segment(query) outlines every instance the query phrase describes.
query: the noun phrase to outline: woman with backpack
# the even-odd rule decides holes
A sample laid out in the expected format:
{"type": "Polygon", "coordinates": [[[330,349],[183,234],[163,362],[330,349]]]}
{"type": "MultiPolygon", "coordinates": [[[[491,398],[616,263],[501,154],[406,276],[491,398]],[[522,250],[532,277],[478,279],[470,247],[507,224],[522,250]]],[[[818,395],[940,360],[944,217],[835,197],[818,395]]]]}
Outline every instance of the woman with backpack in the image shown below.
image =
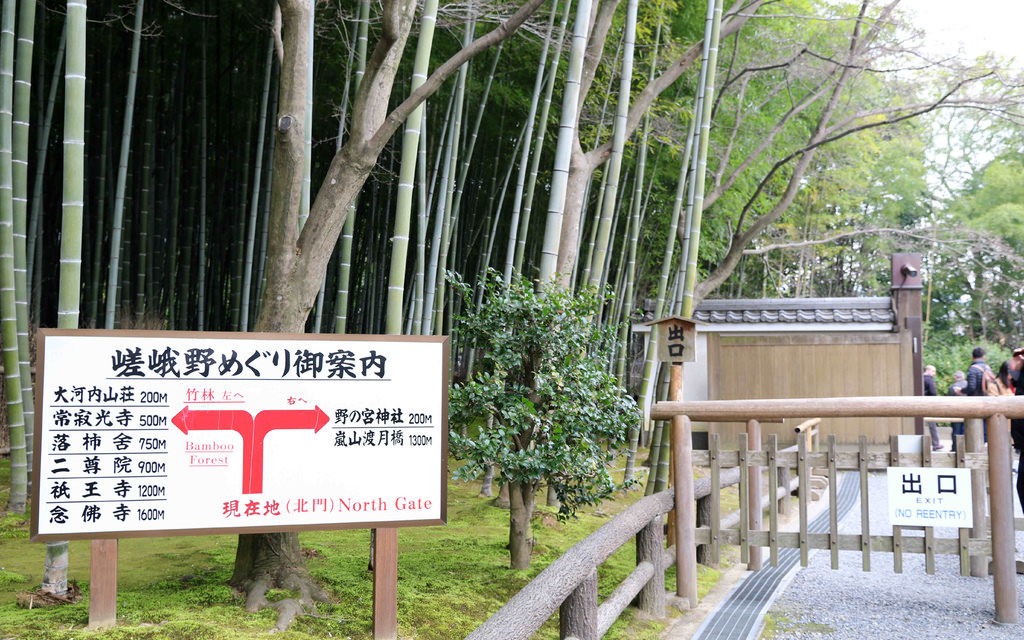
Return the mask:
{"type": "Polygon", "coordinates": [[[1010,396],[1015,395],[1015,388],[1014,381],[1010,372],[1010,365],[1011,361],[1007,360],[1001,364],[998,372],[995,376],[988,384],[986,390],[986,395],[991,396],[1010,396]]]}

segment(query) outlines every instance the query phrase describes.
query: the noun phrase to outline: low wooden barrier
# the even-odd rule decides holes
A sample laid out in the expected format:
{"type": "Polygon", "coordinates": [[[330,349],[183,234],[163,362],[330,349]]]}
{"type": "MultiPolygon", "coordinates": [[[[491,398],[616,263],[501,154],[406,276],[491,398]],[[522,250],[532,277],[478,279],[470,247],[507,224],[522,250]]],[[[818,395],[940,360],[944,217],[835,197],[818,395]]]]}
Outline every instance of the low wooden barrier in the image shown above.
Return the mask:
{"type": "Polygon", "coordinates": [[[765,450],[758,444],[747,447],[747,434],[740,434],[739,451],[719,451],[713,439],[709,452],[695,452],[692,463],[711,466],[712,478],[724,468],[739,466],[742,480],[751,468],[769,467],[769,495],[775,495],[775,467],[799,467],[801,477],[809,478],[811,468],[827,468],[832,501],[837,470],[857,471],[861,480],[862,532],[851,535],[840,534],[834,514],[827,534],[807,533],[807,481],[799,483],[800,533],[779,533],[774,508],[766,531],[741,517],[739,531],[713,527],[696,531],[695,543],[740,544],[742,558],[751,547],[770,547],[774,565],[778,547],[800,548],[802,565],[806,565],[809,548],[830,549],[836,569],[839,550],[860,550],[865,570],[869,570],[872,551],[893,552],[894,571],[901,571],[903,553],[924,553],[927,572],[934,572],[934,553],[959,554],[963,574],[978,575],[976,567],[991,553],[996,623],[1017,623],[1018,617],[1014,539],[1013,485],[1008,418],[1024,418],[1024,397],[959,398],[890,396],[884,397],[782,399],[688,402],[659,402],[652,407],[651,419],[675,419],[723,422],[731,421],[752,423],[783,418],[834,417],[923,417],[941,415],[964,416],[968,434],[956,453],[932,452],[928,435],[922,436],[921,451],[901,452],[895,434],[887,451],[870,450],[862,436],[857,451],[839,451],[831,437],[826,451],[809,451],[806,438],[798,438],[797,452],[781,452],[773,440],[765,450]],[[894,527],[892,536],[873,535],[868,518],[867,479],[869,472],[890,467],[956,467],[973,469],[974,530],[961,529],[957,539],[937,539],[929,526],[923,538],[902,536],[901,527],[894,527]],[[987,421],[987,452],[981,440],[981,420],[987,421]],[[984,516],[986,478],[988,490],[989,517],[986,524],[984,516]]]}
{"type": "Polygon", "coordinates": [[[944,397],[899,397],[786,399],[656,403],[651,412],[652,419],[671,420],[674,476],[683,480],[693,479],[693,464],[711,467],[710,478],[690,483],[678,493],[671,490],[643,498],[551,564],[466,640],[528,640],[558,609],[561,639],[599,640],[635,597],[642,611],[663,618],[666,604],[664,571],[677,565],[677,594],[695,604],[695,547],[708,544],[716,557],[720,543],[739,545],[742,562],[759,565],[759,549],[769,547],[774,565],[779,547],[800,548],[802,564],[806,564],[808,549],[828,549],[836,566],[838,550],[860,550],[868,571],[871,552],[892,551],[897,572],[904,553],[924,553],[929,566],[936,553],[953,553],[974,561],[991,553],[996,622],[1013,624],[1018,619],[1014,553],[1012,487],[1007,417],[1024,418],[1024,398],[948,399],[944,397]],[[926,532],[924,538],[902,537],[897,526],[892,537],[873,535],[866,521],[867,498],[862,498],[862,533],[839,534],[834,513],[828,534],[807,532],[808,483],[812,467],[827,469],[834,504],[836,470],[850,469],[859,472],[864,497],[868,472],[892,466],[967,467],[976,471],[972,484],[990,485],[991,519],[979,526],[985,514],[975,510],[975,533],[961,532],[957,540],[940,540],[926,532]],[[968,426],[968,439],[956,454],[931,451],[925,435],[921,453],[900,452],[894,435],[888,451],[869,451],[863,437],[856,451],[837,451],[834,436],[821,451],[817,446],[817,422],[801,425],[796,450],[779,450],[773,437],[762,449],[758,422],[788,418],[869,417],[916,417],[963,414],[968,426]],[[690,419],[715,422],[742,421],[748,424],[737,451],[720,451],[714,436],[707,451],[690,451],[690,419]],[[600,606],[597,597],[597,567],[635,535],[638,561],[636,568],[600,606]],[[778,532],[778,510],[793,489],[789,480],[778,476],[790,468],[798,469],[800,532],[778,532]],[[740,517],[720,518],[716,506],[722,486],[735,474],[741,486],[740,517]],[[698,526],[692,500],[681,500],[682,495],[703,498],[706,490],[713,514],[709,526],[698,526]],[[674,508],[680,545],[664,551],[663,516],[674,508]],[[767,497],[753,484],[767,466],[769,482],[767,497]],[[981,419],[988,419],[989,448],[985,454],[981,441],[981,419]],[[769,507],[769,529],[762,530],[759,517],[765,504],[769,507]],[[991,539],[981,536],[990,523],[991,539]]]}
{"type": "Polygon", "coordinates": [[[495,614],[468,636],[466,640],[528,640],[556,610],[560,611],[561,639],[596,640],[604,635],[628,604],[636,597],[640,609],[656,617],[664,617],[666,604],[665,587],[665,570],[676,563],[674,552],[664,550],[663,516],[674,507],[674,491],[670,489],[641,499],[582,541],[574,546],[540,573],[495,614]],[[597,568],[635,535],[638,561],[636,568],[599,607],[597,601],[597,568]]]}

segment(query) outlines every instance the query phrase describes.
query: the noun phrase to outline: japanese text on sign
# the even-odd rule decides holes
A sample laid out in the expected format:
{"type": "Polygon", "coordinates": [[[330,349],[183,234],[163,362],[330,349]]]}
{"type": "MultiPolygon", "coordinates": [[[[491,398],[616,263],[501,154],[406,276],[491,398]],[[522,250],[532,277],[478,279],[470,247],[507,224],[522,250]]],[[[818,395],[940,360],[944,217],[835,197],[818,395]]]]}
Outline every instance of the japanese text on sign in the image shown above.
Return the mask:
{"type": "Polygon", "coordinates": [[[888,503],[890,524],[902,526],[938,526],[964,528],[973,527],[972,496],[970,469],[891,467],[887,469],[888,503]]]}
{"type": "Polygon", "coordinates": [[[33,539],[146,535],[155,531],[197,533],[219,528],[273,530],[352,527],[367,523],[442,524],[445,514],[447,340],[372,336],[333,336],[329,339],[252,334],[215,334],[43,331],[40,410],[37,415],[36,441],[40,443],[33,509],[33,539]]]}

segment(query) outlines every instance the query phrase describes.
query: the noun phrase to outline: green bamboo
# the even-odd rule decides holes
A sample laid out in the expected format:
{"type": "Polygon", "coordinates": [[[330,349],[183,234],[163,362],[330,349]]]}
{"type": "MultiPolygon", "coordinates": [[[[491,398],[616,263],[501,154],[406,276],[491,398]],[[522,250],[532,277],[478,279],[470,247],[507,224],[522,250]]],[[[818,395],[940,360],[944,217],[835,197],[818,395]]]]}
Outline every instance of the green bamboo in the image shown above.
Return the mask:
{"type": "Polygon", "coordinates": [[[620,172],[625,143],[632,79],[638,5],[638,0],[628,0],[626,20],[624,31],[623,53],[617,106],[614,123],[611,154],[607,170],[609,193],[605,194],[598,229],[595,247],[590,264],[589,285],[595,287],[599,287],[606,276],[604,266],[610,240],[612,214],[616,207],[620,172]]]}
{"type": "MultiPolygon", "coordinates": [[[[358,196],[349,207],[340,240],[335,308],[335,333],[346,333],[348,329],[348,317],[353,241],[359,201],[358,196]]],[[[354,87],[357,91],[361,80],[365,73],[370,5],[368,0],[359,0],[358,7],[357,30],[355,53],[355,74],[354,87]]],[[[339,149],[342,140],[341,131],[345,124],[344,116],[339,124],[339,149]]],[[[348,91],[344,105],[347,105],[348,91]]]]}
{"type": "Polygon", "coordinates": [[[540,283],[546,283],[556,277],[558,255],[561,236],[572,145],[578,120],[578,114],[582,72],[590,24],[591,0],[578,0],[568,71],[565,85],[552,176],[540,265],[540,283]]]}
{"type": "MultiPolygon", "coordinates": [[[[89,286],[90,294],[86,300],[86,323],[95,326],[99,319],[101,297],[104,280],[103,264],[104,230],[105,219],[108,213],[109,177],[109,167],[108,150],[110,145],[111,127],[111,82],[104,83],[100,146],[98,153],[95,206],[92,229],[94,235],[92,244],[91,267],[89,271],[89,286]]],[[[110,77],[111,55],[106,55],[104,77],[110,77]]]]}
{"type": "MultiPolygon", "coordinates": [[[[456,174],[461,150],[462,128],[465,100],[466,85],[469,71],[469,61],[460,66],[455,88],[454,109],[454,119],[448,139],[448,149],[446,153],[449,165],[446,169],[447,180],[445,184],[443,203],[442,230],[436,267],[437,271],[435,283],[432,322],[425,321],[425,325],[432,325],[433,335],[443,335],[444,331],[444,303],[447,289],[443,271],[450,268],[448,262],[453,230],[457,224],[456,194],[458,179],[456,174]]],[[[463,48],[467,47],[472,40],[475,21],[467,21],[464,31],[463,48]]]]}
{"type": "MultiPolygon", "coordinates": [[[[195,230],[196,194],[198,187],[190,180],[186,187],[184,213],[184,218],[180,227],[182,232],[180,261],[181,269],[179,284],[178,317],[177,329],[192,329],[194,325],[191,320],[191,309],[193,305],[192,295],[194,291],[194,284],[192,274],[194,238],[195,230]]],[[[197,155],[201,151],[194,146],[190,151],[193,155],[197,155]]],[[[192,166],[198,166],[198,158],[192,157],[192,166]]],[[[184,148],[181,153],[185,153],[184,148]]]]}
{"type": "MultiPolygon", "coordinates": [[[[619,199],[618,203],[614,209],[610,233],[610,239],[608,247],[605,253],[604,263],[602,269],[602,275],[596,285],[598,289],[604,289],[608,282],[617,253],[614,249],[616,248],[616,243],[615,239],[619,237],[619,230],[623,217],[622,213],[629,205],[631,198],[624,197],[619,199]]],[[[623,175],[621,181],[624,189],[629,182],[631,169],[627,168],[627,171],[623,175]]],[[[609,314],[604,314],[606,322],[609,314]]],[[[623,243],[625,241],[623,233],[623,243]]]]}
{"type": "Polygon", "coordinates": [[[33,57],[36,3],[24,0],[20,4],[18,20],[18,37],[16,47],[12,121],[12,180],[15,306],[21,390],[26,447],[26,464],[32,469],[34,451],[33,441],[34,409],[29,332],[29,293],[27,267],[27,230],[28,160],[30,140],[32,63],[33,57]]]}
{"type": "MultiPolygon", "coordinates": [[[[663,317],[665,309],[665,304],[676,241],[676,228],[678,227],[686,192],[687,160],[691,136],[688,136],[686,150],[681,164],[674,203],[668,229],[661,272],[658,283],[654,313],[656,319],[663,317]]],[[[645,423],[641,429],[646,430],[649,426],[649,420],[646,408],[650,406],[650,397],[655,385],[652,376],[657,376],[661,366],[656,361],[657,346],[656,333],[652,331],[648,344],[644,365],[642,381],[638,401],[645,423]]],[[[635,430],[630,433],[629,451],[627,455],[626,474],[631,480],[635,471],[635,458],[639,440],[639,431],[635,430]]],[[[691,133],[693,130],[693,121],[691,121],[691,133]]]]}
{"type": "MultiPolygon", "coordinates": [[[[587,248],[587,254],[583,259],[576,262],[577,265],[581,263],[585,266],[582,275],[583,281],[589,281],[591,269],[591,262],[596,241],[599,220],[593,224],[589,225],[590,229],[587,248]]],[[[603,172],[601,177],[595,210],[599,212],[603,210],[603,203],[608,190],[608,172],[603,172]]],[[[580,235],[579,234],[581,244],[582,240],[583,229],[586,225],[586,213],[587,209],[585,206],[581,212],[580,235]]],[[[600,131],[603,124],[603,117],[603,112],[598,129],[600,131]]],[[[587,189],[589,194],[590,185],[588,185],[587,189]]],[[[594,139],[600,139],[599,136],[594,139]]]]}
{"type": "Polygon", "coordinates": [[[12,167],[12,104],[14,65],[14,34],[16,10],[16,0],[3,0],[0,16],[0,331],[2,338],[8,428],[11,442],[11,490],[8,500],[8,511],[23,513],[27,505],[28,476],[26,430],[23,413],[17,333],[14,261],[12,167]]]}
{"type": "MultiPolygon", "coordinates": [[[[86,33],[87,11],[86,2],[67,3],[67,35],[65,84],[63,190],[60,259],[60,274],[57,321],[58,328],[71,329],[79,328],[82,232],[84,211],[84,177],[86,74],[86,33]]],[[[68,542],[47,542],[42,590],[60,595],[67,592],[68,542]]]]}
{"type": "Polygon", "coordinates": [[[230,277],[230,326],[232,331],[239,331],[241,326],[241,309],[243,296],[242,292],[246,258],[251,261],[250,242],[250,232],[254,234],[254,228],[247,232],[253,226],[250,222],[247,213],[250,209],[249,202],[245,199],[250,192],[250,178],[258,182],[252,175],[255,171],[255,165],[260,165],[259,160],[252,161],[254,125],[258,128],[263,116],[258,113],[258,107],[254,99],[250,99],[243,153],[239,160],[242,176],[238,194],[239,202],[233,226],[239,226],[242,232],[234,235],[233,245],[234,251],[231,262],[230,277]]]}
{"type": "Polygon", "coordinates": [[[147,272],[150,267],[151,255],[150,257],[151,237],[150,232],[152,225],[153,205],[152,166],[154,158],[154,114],[155,100],[151,90],[152,82],[147,83],[146,108],[143,124],[143,140],[140,188],[140,205],[138,209],[138,248],[135,254],[136,282],[134,311],[136,327],[143,327],[147,309],[147,272]]]}
{"type": "MultiPolygon", "coordinates": [[[[512,209],[509,227],[509,237],[503,269],[503,281],[507,286],[511,281],[518,239],[520,218],[523,205],[523,197],[530,155],[530,144],[523,144],[519,160],[516,184],[512,202],[512,209]]],[[[545,70],[553,32],[555,18],[558,12],[558,0],[554,0],[549,16],[549,20],[538,63],[530,106],[525,121],[524,140],[532,139],[537,112],[543,91],[545,70]]],[[[550,104],[550,94],[548,94],[548,104],[550,104]]]]}
{"type": "Polygon", "coordinates": [[[208,144],[208,99],[207,74],[208,58],[206,30],[206,22],[204,19],[202,26],[200,85],[200,110],[199,171],[198,222],[196,287],[197,297],[196,314],[197,318],[196,329],[202,332],[206,327],[206,293],[207,271],[207,214],[208,200],[207,196],[208,180],[208,144]]]}
{"type": "MultiPolygon", "coordinates": [[[[537,137],[531,157],[529,173],[515,245],[514,270],[519,273],[523,273],[523,263],[527,250],[528,231],[532,210],[532,206],[539,168],[539,164],[546,136],[548,116],[550,109],[557,73],[564,38],[558,38],[555,52],[552,59],[544,94],[540,116],[537,120],[540,124],[537,137]]],[[[559,33],[565,33],[572,2],[567,0],[560,24],[559,33]]]]}
{"type": "MultiPolygon", "coordinates": [[[[52,123],[52,117],[58,91],[62,84],[60,81],[63,68],[66,43],[66,27],[62,29],[46,101],[40,100],[40,106],[45,105],[41,128],[37,131],[36,150],[36,158],[32,194],[30,200],[30,209],[28,233],[28,246],[27,263],[30,280],[34,280],[35,268],[38,263],[36,250],[37,240],[40,234],[42,202],[43,179],[52,123]]],[[[41,89],[44,83],[40,80],[37,88],[41,89]]],[[[42,65],[40,65],[40,75],[42,75],[42,65]]]]}
{"type": "MultiPolygon", "coordinates": [[[[170,126],[172,137],[168,186],[169,195],[168,202],[170,217],[168,227],[170,231],[167,246],[167,305],[165,311],[168,329],[175,330],[184,319],[178,314],[183,296],[179,289],[179,270],[183,268],[183,262],[179,256],[179,239],[183,230],[181,223],[182,179],[182,162],[184,147],[180,133],[184,128],[183,90],[185,65],[176,63],[172,76],[176,90],[171,108],[174,115],[170,126]]],[[[184,47],[180,55],[185,55],[184,47]]]]}
{"type": "MultiPolygon", "coordinates": [[[[476,119],[468,137],[468,141],[464,142],[465,152],[461,154],[461,169],[456,184],[456,190],[453,205],[454,215],[458,216],[461,209],[462,196],[465,192],[470,168],[472,163],[482,121],[487,107],[496,69],[502,53],[504,43],[500,43],[495,52],[478,106],[476,119]]],[[[500,144],[495,156],[500,158],[500,144]]]]}
{"type": "MultiPolygon", "coordinates": [[[[416,169],[419,155],[419,141],[424,121],[424,105],[420,104],[410,115],[407,121],[403,138],[398,184],[395,223],[393,234],[387,297],[385,334],[400,334],[403,317],[403,305],[405,289],[405,281],[412,213],[413,193],[416,169]]],[[[421,28],[416,50],[409,93],[415,92],[427,78],[436,22],[437,0],[426,0],[420,22],[421,28]]]]}
{"type": "MultiPolygon", "coordinates": [[[[415,266],[412,309],[411,308],[412,321],[410,325],[410,333],[414,335],[422,335],[423,319],[424,299],[426,284],[425,280],[426,262],[426,239],[429,222],[429,211],[427,203],[427,143],[426,136],[421,135],[417,151],[417,227],[416,261],[415,266]]],[[[424,121],[427,113],[424,113],[424,121]]]]}
{"type": "MultiPolygon", "coordinates": [[[[136,5],[133,37],[130,57],[129,76],[120,151],[111,238],[111,250],[106,298],[104,326],[109,329],[115,326],[115,313],[118,297],[119,275],[124,213],[124,207],[130,149],[131,135],[138,71],[138,65],[140,49],[144,0],[137,0],[136,5]]],[[[70,33],[69,35],[68,63],[70,66],[70,33]]]]}
{"type": "MultiPolygon", "coordinates": [[[[260,309],[261,300],[266,286],[266,271],[270,223],[271,189],[274,170],[272,159],[274,155],[276,146],[276,136],[270,136],[265,159],[266,171],[266,176],[263,182],[263,192],[261,198],[262,203],[260,217],[260,246],[257,253],[258,257],[256,264],[258,271],[256,296],[252,302],[253,310],[252,315],[257,315],[260,309]]],[[[267,113],[272,114],[277,113],[278,99],[278,92],[271,90],[271,103],[267,113]]]]}
{"type": "Polygon", "coordinates": [[[257,125],[257,137],[247,231],[240,308],[239,331],[248,331],[250,300],[252,289],[253,265],[260,196],[268,108],[273,62],[274,37],[272,33],[268,38],[267,48],[265,56],[264,76],[257,125]]]}
{"type": "Polygon", "coordinates": [[[451,210],[445,207],[445,198],[437,195],[437,207],[432,206],[431,202],[438,192],[447,193],[446,185],[448,184],[451,170],[453,165],[452,135],[449,130],[449,125],[453,119],[452,115],[455,108],[455,90],[450,97],[446,112],[444,128],[439,140],[444,141],[443,153],[438,153],[437,160],[441,163],[439,171],[435,166],[434,175],[439,176],[436,188],[432,187],[427,206],[436,211],[430,245],[430,257],[426,272],[426,280],[421,331],[428,335],[434,329],[434,306],[436,302],[437,279],[440,274],[440,254],[445,223],[449,219],[445,212],[451,210]]]}
{"type": "Polygon", "coordinates": [[[709,10],[713,6],[710,33],[706,40],[708,44],[702,72],[706,75],[702,108],[700,114],[700,130],[695,167],[695,178],[692,191],[693,201],[689,244],[687,250],[685,278],[683,285],[683,300],[682,315],[689,318],[692,313],[703,206],[707,156],[710,134],[710,126],[714,100],[714,90],[722,9],[722,0],[709,0],[709,10]]]}
{"type": "Polygon", "coordinates": [[[637,164],[637,177],[634,183],[634,193],[626,242],[627,252],[626,264],[622,270],[624,274],[624,284],[621,297],[622,302],[620,319],[621,327],[619,334],[619,352],[616,361],[616,377],[625,388],[628,381],[627,361],[629,354],[628,342],[630,338],[636,270],[636,260],[642,213],[642,190],[646,166],[649,119],[645,117],[645,122],[641,135],[637,164]]]}

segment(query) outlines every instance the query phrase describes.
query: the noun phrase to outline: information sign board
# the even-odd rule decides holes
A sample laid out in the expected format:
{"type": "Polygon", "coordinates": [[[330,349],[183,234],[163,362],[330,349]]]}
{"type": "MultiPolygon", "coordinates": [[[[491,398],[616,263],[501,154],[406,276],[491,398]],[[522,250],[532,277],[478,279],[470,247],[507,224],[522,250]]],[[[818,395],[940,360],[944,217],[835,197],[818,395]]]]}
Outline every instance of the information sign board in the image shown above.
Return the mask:
{"type": "Polygon", "coordinates": [[[922,467],[888,467],[887,471],[888,505],[890,524],[894,526],[936,526],[960,528],[973,528],[971,469],[922,467]]]}
{"type": "Polygon", "coordinates": [[[396,526],[445,524],[446,512],[448,341],[445,337],[40,330],[36,408],[32,540],[40,540],[396,526]]]}

